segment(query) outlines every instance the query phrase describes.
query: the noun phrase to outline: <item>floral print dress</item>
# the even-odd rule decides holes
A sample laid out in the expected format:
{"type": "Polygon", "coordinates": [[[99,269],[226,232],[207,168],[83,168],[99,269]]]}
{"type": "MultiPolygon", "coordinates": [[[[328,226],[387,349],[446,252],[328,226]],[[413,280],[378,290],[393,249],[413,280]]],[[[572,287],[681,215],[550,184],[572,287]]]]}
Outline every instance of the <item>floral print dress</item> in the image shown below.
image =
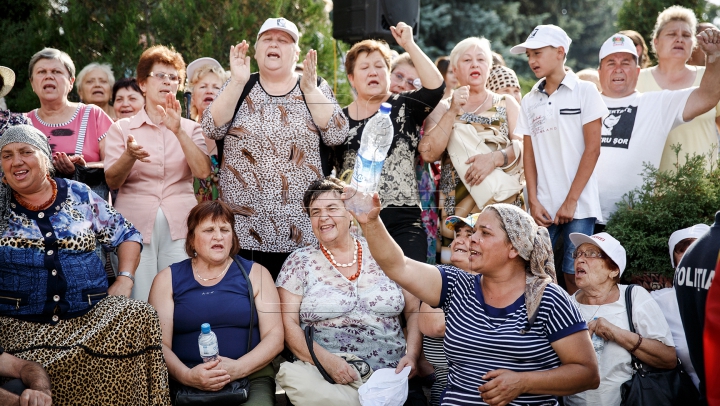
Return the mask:
{"type": "Polygon", "coordinates": [[[360,239],[363,251],[361,276],[354,281],[349,281],[327,260],[318,247],[307,247],[296,250],[286,259],[275,285],[303,298],[300,307],[300,326],[312,325],[316,328],[315,341],[331,353],[351,353],[367,361],[374,370],[381,368],[395,368],[405,353],[406,343],[401,327],[399,317],[405,305],[402,289],[385,275],[370,254],[366,241],[360,239]]]}

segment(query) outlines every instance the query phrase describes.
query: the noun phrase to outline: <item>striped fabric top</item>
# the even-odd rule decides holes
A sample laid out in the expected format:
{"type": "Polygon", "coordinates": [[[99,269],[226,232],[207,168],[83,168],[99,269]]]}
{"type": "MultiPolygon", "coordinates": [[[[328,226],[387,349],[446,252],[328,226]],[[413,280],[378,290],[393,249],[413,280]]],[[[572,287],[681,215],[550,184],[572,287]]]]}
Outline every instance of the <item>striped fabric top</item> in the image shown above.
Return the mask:
{"type": "MultiPolygon", "coordinates": [[[[524,296],[520,296],[512,305],[502,309],[491,307],[485,303],[480,285],[480,275],[471,275],[451,266],[439,265],[443,283],[439,307],[443,308],[446,316],[446,330],[444,347],[450,369],[447,388],[442,400],[441,405],[486,405],[479,396],[478,387],[487,382],[480,378],[490,371],[498,369],[506,369],[518,372],[550,370],[561,365],[560,360],[550,343],[587,328],[586,323],[566,293],[556,284],[548,284],[543,296],[536,321],[527,333],[521,334],[520,330],[527,329],[528,320],[524,296]]],[[[555,396],[523,394],[514,400],[510,405],[558,405],[555,396]]]]}

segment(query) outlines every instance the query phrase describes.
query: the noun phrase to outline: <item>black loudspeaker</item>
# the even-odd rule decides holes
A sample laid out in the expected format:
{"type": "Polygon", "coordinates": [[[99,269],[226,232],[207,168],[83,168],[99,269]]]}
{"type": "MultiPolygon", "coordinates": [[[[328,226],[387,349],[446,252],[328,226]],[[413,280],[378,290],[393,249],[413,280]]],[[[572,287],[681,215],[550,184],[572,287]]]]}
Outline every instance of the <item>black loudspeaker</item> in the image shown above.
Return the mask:
{"type": "Polygon", "coordinates": [[[333,7],[333,37],[351,44],[364,39],[383,39],[390,43],[395,43],[389,28],[402,21],[412,27],[415,40],[419,33],[420,7],[420,0],[335,0],[333,7]]]}

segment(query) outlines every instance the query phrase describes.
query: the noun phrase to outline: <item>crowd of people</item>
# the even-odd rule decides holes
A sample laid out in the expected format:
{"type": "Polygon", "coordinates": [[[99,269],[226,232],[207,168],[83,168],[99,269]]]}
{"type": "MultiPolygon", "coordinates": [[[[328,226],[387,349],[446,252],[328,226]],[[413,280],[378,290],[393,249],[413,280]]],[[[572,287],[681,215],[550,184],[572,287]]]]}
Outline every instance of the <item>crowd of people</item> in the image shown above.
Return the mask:
{"type": "MultiPolygon", "coordinates": [[[[230,49],[228,68],[210,56],[187,63],[174,48],[157,44],[143,51],[133,77],[116,80],[109,64],[91,63],[77,73],[70,54],[49,47],[39,51],[29,60],[29,77],[40,107],[24,114],[0,109],[0,377],[0,404],[172,404],[186,388],[215,393],[237,383],[248,384],[248,405],[274,405],[279,385],[293,405],[360,403],[358,389],[376,369],[410,370],[406,405],[621,405],[625,400],[624,387],[638,366],[690,375],[678,390],[697,404],[720,402],[718,378],[708,372],[720,352],[707,334],[720,326],[709,311],[705,327],[705,303],[719,302],[710,289],[720,244],[718,223],[679,230],[667,240],[677,287],[653,292],[620,284],[627,260],[622,243],[603,230],[625,194],[641,185],[644,162],[671,171],[679,164],[671,146],[681,142],[684,152],[706,155],[709,168],[717,164],[720,127],[720,31],[685,8],[673,5],[658,15],[650,48],[659,63],[649,67],[649,50],[640,33],[622,30],[598,45],[598,68],[575,73],[565,65],[573,41],[556,25],[539,25],[510,54],[525,54],[538,83],[523,97],[518,77],[486,38],[471,37],[459,42],[448,56],[432,61],[415,42],[411,27],[401,22],[389,29],[403,54],[372,38],[355,43],[343,58],[354,101],[340,107],[328,82],[317,74],[317,51],[300,52],[298,26],[283,18],[268,18],[252,44],[245,40],[230,49]],[[344,207],[354,190],[348,187],[366,124],[387,102],[394,131],[370,213],[354,213],[344,207]],[[204,363],[196,343],[202,323],[210,323],[218,339],[219,358],[204,363]],[[251,72],[251,47],[259,72],[251,72]],[[82,102],[69,101],[74,87],[82,102]],[[183,89],[190,99],[176,99],[183,89]]],[[[0,98],[14,85],[14,70],[0,66],[0,98]]]]}

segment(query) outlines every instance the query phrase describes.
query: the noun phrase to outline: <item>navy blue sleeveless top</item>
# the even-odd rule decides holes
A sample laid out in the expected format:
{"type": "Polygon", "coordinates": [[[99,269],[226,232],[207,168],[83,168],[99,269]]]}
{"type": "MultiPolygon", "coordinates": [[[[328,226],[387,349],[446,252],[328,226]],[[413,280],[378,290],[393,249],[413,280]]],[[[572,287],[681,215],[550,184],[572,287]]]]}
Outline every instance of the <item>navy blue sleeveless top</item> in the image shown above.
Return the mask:
{"type": "MultiPolygon", "coordinates": [[[[223,279],[213,286],[203,286],[195,280],[190,258],[181,262],[171,265],[173,295],[174,299],[173,332],[172,349],[181,361],[187,364],[203,363],[199,353],[198,340],[201,324],[210,323],[213,332],[217,335],[220,355],[228,358],[237,359],[246,354],[247,348],[248,330],[250,322],[250,305],[246,280],[234,260],[223,279]]],[[[252,349],[260,342],[257,311],[253,317],[252,349]]],[[[249,276],[254,262],[238,257],[249,276]]]]}

